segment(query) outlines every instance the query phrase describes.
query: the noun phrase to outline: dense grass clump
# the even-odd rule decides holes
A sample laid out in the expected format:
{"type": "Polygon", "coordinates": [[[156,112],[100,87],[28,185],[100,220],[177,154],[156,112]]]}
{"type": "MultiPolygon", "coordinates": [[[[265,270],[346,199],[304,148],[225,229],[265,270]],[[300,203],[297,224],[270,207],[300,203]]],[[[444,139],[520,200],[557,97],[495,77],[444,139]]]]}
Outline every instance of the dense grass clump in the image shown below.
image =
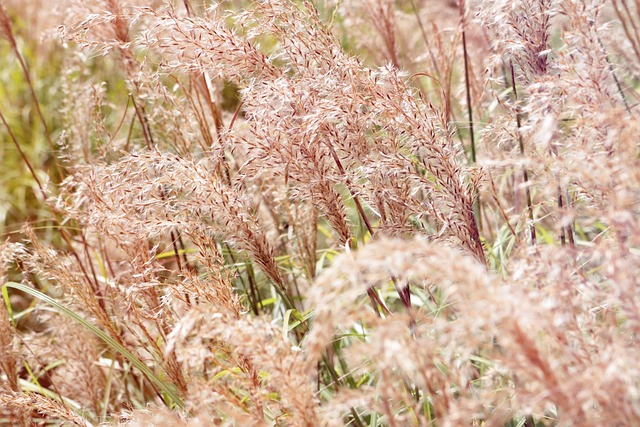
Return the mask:
{"type": "Polygon", "coordinates": [[[0,71],[0,154],[5,174],[0,177],[0,276],[4,300],[0,308],[0,425],[321,426],[625,426],[640,425],[640,291],[640,178],[638,100],[640,56],[640,5],[627,1],[522,0],[512,1],[247,1],[61,0],[50,2],[7,0],[0,4],[0,50],[7,64],[0,71]]]}

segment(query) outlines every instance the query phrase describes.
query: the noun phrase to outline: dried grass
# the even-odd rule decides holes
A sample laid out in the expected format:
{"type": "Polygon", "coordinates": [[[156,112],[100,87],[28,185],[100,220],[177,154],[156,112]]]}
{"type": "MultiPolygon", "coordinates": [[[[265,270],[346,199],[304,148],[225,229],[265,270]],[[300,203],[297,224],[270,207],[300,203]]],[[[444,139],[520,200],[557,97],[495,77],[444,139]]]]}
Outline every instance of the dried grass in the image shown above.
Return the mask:
{"type": "MultiPolygon", "coordinates": [[[[406,425],[587,426],[640,424],[640,399],[637,337],[640,330],[638,283],[640,169],[637,140],[638,32],[631,2],[543,0],[445,2],[440,8],[421,1],[290,2],[285,0],[196,4],[98,0],[78,3],[40,26],[61,31],[49,54],[64,57],[59,80],[60,111],[49,111],[36,81],[26,90],[47,138],[56,142],[57,177],[39,188],[58,234],[52,239],[25,223],[20,240],[0,245],[2,283],[22,282],[34,290],[28,295],[6,285],[0,317],[0,418],[18,426],[50,422],[84,425],[406,425]]],[[[0,35],[26,75],[31,64],[20,56],[21,42],[28,39],[12,21],[37,17],[37,9],[18,10],[10,1],[0,9],[0,35]]]]}

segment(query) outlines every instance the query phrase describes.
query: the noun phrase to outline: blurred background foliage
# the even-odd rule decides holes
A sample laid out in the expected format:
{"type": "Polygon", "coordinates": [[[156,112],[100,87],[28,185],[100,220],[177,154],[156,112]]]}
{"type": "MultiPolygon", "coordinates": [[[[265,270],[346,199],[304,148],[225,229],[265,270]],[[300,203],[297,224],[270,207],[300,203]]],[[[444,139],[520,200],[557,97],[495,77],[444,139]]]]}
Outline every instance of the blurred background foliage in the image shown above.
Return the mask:
{"type": "MultiPolygon", "coordinates": [[[[35,171],[39,180],[44,183],[50,179],[59,180],[51,172],[57,169],[56,153],[51,152],[47,139],[45,128],[39,119],[28,83],[16,54],[7,40],[0,39],[0,55],[3,59],[3,65],[0,69],[0,109],[21,148],[35,171]]],[[[6,126],[1,126],[0,131],[0,157],[3,171],[0,175],[0,235],[5,239],[16,239],[16,234],[25,222],[32,224],[42,235],[48,235],[52,224],[50,211],[44,204],[35,179],[30,172],[13,141],[6,126]]],[[[53,43],[47,42],[35,35],[30,23],[24,21],[23,17],[9,10],[13,25],[13,32],[20,52],[28,69],[36,96],[42,108],[53,142],[59,137],[62,126],[62,118],[60,114],[60,97],[56,96],[60,89],[60,78],[62,63],[62,56],[53,43]]]]}

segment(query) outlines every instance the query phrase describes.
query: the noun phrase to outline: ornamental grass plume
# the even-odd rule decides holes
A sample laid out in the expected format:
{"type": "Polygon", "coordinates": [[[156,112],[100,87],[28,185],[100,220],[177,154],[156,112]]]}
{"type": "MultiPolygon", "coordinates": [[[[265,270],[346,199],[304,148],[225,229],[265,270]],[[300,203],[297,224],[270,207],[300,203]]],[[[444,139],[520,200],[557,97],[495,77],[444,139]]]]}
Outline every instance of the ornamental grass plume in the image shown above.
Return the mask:
{"type": "Polygon", "coordinates": [[[626,1],[541,0],[440,2],[408,1],[261,1],[219,2],[104,0],[54,2],[58,12],[44,18],[39,8],[8,0],[0,6],[0,47],[11,60],[0,74],[0,90],[0,153],[21,180],[3,181],[0,205],[4,233],[0,249],[0,272],[4,303],[0,311],[0,419],[12,425],[354,426],[590,426],[639,424],[638,315],[640,165],[637,141],[638,64],[637,5],[626,1]],[[20,199],[38,205],[18,210],[20,199]]]}

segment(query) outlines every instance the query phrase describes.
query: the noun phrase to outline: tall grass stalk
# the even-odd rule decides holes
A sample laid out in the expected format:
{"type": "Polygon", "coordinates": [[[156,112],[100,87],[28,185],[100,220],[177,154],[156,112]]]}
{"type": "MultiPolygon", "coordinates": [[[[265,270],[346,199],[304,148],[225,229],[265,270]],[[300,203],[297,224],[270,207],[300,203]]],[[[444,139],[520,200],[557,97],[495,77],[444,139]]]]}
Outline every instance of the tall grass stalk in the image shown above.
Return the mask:
{"type": "Polygon", "coordinates": [[[332,426],[564,426],[639,425],[640,419],[638,360],[640,249],[640,164],[637,137],[640,127],[634,105],[639,100],[638,4],[627,1],[518,0],[441,2],[375,0],[218,2],[101,0],[55,0],[48,9],[35,2],[5,1],[0,9],[0,50],[15,60],[0,72],[0,90],[0,151],[14,177],[0,193],[0,220],[9,231],[0,241],[0,420],[11,425],[332,426]],[[27,210],[7,194],[37,193],[27,210]]]}

